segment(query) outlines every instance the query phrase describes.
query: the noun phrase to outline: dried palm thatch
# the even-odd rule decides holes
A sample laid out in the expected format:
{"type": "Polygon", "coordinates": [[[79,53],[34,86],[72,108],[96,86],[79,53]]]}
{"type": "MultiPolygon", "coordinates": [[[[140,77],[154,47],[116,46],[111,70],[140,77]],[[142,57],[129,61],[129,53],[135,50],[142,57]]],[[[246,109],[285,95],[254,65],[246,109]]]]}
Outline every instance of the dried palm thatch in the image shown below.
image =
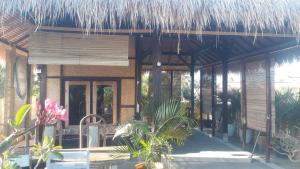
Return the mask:
{"type": "Polygon", "coordinates": [[[300,33],[300,0],[0,0],[0,10],[2,16],[16,14],[20,15],[23,19],[28,18],[38,25],[46,23],[54,24],[59,20],[68,16],[80,27],[87,32],[89,32],[94,29],[102,29],[108,27],[114,29],[118,29],[122,27],[133,29],[139,28],[169,30],[177,30],[188,33],[191,30],[201,31],[210,29],[219,30],[236,31],[238,27],[242,26],[242,31],[255,33],[258,32],[293,33],[299,37],[300,33]]]}

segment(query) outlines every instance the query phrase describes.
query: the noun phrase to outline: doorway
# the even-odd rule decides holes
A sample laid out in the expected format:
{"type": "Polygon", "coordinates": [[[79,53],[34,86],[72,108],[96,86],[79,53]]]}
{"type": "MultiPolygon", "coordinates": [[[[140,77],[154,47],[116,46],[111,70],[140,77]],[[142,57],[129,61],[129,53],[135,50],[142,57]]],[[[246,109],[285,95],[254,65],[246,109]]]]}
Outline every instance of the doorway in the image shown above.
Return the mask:
{"type": "Polygon", "coordinates": [[[105,82],[96,82],[94,83],[93,92],[93,112],[103,117],[106,121],[106,123],[111,124],[111,123],[116,124],[117,122],[117,86],[116,82],[112,81],[107,81],[105,82]]]}
{"type": "Polygon", "coordinates": [[[69,114],[69,121],[65,123],[66,127],[78,126],[82,118],[87,115],[92,114],[97,114],[101,116],[105,119],[107,124],[117,124],[117,102],[117,81],[65,81],[65,107],[69,114]]]}

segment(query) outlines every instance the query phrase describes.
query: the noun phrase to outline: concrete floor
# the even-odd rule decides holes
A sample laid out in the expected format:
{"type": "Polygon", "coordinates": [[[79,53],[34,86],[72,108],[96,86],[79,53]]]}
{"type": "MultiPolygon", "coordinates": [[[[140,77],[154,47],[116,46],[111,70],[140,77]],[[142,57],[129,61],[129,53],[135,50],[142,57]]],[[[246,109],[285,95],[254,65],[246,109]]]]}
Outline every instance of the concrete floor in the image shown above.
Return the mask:
{"type": "MultiPolygon", "coordinates": [[[[211,138],[204,134],[198,131],[195,131],[194,135],[189,138],[184,145],[175,148],[173,154],[180,156],[186,156],[183,158],[173,158],[170,161],[170,169],[197,169],[201,168],[218,169],[273,169],[273,168],[262,163],[256,160],[251,161],[253,162],[237,159],[233,159],[222,158],[210,159],[206,160],[206,159],[194,157],[201,152],[207,152],[205,151],[214,152],[226,152],[239,151],[225,144],[217,140],[218,139],[211,138]],[[191,155],[191,157],[188,156],[191,155]]],[[[109,168],[110,169],[132,169],[137,162],[138,161],[125,161],[127,160],[117,164],[113,167],[106,166],[101,168],[99,165],[94,165],[93,169],[94,168],[105,169],[109,168]]]]}

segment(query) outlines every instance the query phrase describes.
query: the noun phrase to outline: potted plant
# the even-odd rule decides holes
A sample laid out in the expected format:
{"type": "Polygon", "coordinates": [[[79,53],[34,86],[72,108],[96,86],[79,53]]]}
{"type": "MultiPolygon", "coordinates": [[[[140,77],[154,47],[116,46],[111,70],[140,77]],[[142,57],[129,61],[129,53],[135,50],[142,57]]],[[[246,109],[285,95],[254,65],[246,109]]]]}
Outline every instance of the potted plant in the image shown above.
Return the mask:
{"type": "MultiPolygon", "coordinates": [[[[16,114],[14,120],[9,120],[8,123],[11,128],[13,132],[3,140],[0,144],[0,152],[2,159],[1,168],[8,169],[15,168],[19,168],[17,164],[17,158],[11,158],[15,157],[14,152],[15,139],[26,134],[35,129],[41,126],[44,126],[58,120],[66,120],[67,112],[63,108],[56,105],[56,103],[53,105],[48,103],[49,99],[45,104],[47,108],[45,110],[41,111],[39,103],[37,106],[37,119],[34,126],[26,129],[22,127],[23,121],[30,110],[32,106],[28,104],[21,107],[16,114]]],[[[54,139],[48,138],[47,135],[44,139],[44,144],[39,144],[39,143],[35,146],[37,150],[42,148],[44,150],[39,153],[40,157],[41,155],[42,160],[46,160],[47,156],[43,153],[53,153],[57,155],[59,154],[55,150],[61,147],[54,147],[54,139]]]]}
{"type": "MultiPolygon", "coordinates": [[[[172,143],[178,144],[182,144],[188,136],[190,136],[194,127],[197,123],[192,119],[187,116],[185,110],[180,104],[181,103],[173,99],[170,99],[157,106],[152,107],[153,113],[149,112],[146,114],[148,115],[152,114],[152,121],[149,123],[140,121],[136,122],[126,125],[127,130],[119,129],[119,131],[123,130],[125,132],[119,132],[117,131],[114,137],[114,141],[119,145],[122,145],[118,149],[119,152],[129,152],[133,158],[138,158],[142,160],[142,163],[138,163],[136,166],[137,169],[145,168],[152,169],[162,168],[162,159],[167,160],[167,154],[171,153],[172,147],[172,143]]],[[[152,105],[152,102],[148,103],[152,105]]],[[[149,110],[143,110],[145,111],[150,111],[149,110]]]]}
{"type": "MultiPolygon", "coordinates": [[[[236,129],[236,125],[237,117],[241,110],[240,92],[240,91],[236,89],[232,89],[234,90],[228,91],[227,95],[228,101],[227,99],[228,109],[228,136],[231,137],[234,135],[236,129]]],[[[221,103],[223,100],[223,94],[221,93],[217,96],[221,103]]]]}

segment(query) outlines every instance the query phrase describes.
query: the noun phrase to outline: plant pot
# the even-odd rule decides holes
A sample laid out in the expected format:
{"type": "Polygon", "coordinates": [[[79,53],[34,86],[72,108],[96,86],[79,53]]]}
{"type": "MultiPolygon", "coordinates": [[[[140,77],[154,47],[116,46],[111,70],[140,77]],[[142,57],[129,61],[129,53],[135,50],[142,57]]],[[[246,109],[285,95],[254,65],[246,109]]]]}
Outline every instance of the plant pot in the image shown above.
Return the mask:
{"type": "MultiPolygon", "coordinates": [[[[252,131],[251,129],[246,129],[246,144],[249,144],[251,141],[253,136],[252,131]]],[[[239,136],[242,143],[243,137],[243,130],[241,129],[239,129],[239,136]]]]}
{"type": "Polygon", "coordinates": [[[156,162],[155,165],[155,169],[164,169],[163,163],[159,162],[156,162]]]}
{"type": "Polygon", "coordinates": [[[145,164],[143,163],[139,163],[135,165],[135,169],[145,169],[145,164]]]}
{"type": "Polygon", "coordinates": [[[258,135],[257,142],[257,147],[259,151],[264,152],[266,151],[266,144],[267,146],[266,136],[264,136],[260,135],[259,137],[258,135]]]}
{"type": "Polygon", "coordinates": [[[235,131],[235,125],[233,124],[228,124],[228,136],[231,137],[234,135],[235,131]]]}

